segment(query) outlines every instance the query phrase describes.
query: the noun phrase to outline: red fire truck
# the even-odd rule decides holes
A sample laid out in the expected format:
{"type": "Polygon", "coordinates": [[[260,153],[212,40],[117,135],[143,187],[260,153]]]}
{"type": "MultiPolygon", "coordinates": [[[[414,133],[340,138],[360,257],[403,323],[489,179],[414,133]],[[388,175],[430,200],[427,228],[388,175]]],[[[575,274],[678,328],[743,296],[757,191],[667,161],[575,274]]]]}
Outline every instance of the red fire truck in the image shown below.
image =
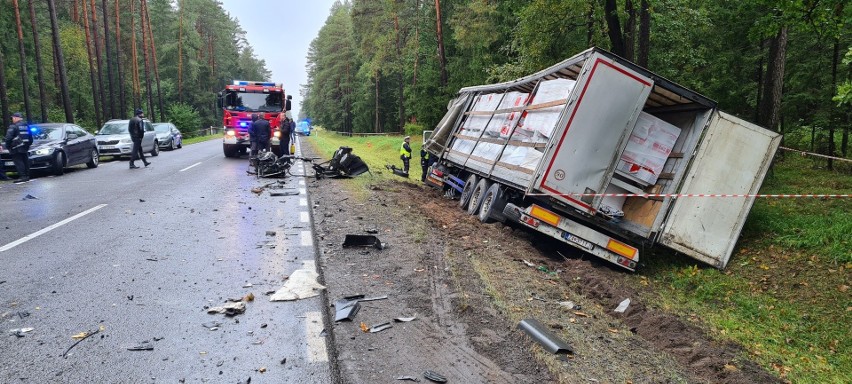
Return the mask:
{"type": "Polygon", "coordinates": [[[279,139],[281,122],[285,118],[285,114],[291,109],[291,96],[286,95],[281,83],[234,80],[232,85],[228,85],[218,94],[218,105],[223,111],[223,125],[224,129],[223,146],[223,152],[226,157],[236,157],[247,152],[250,147],[248,130],[252,122],[252,114],[258,114],[269,121],[272,131],[270,145],[273,152],[279,156],[283,154],[279,139]]]}

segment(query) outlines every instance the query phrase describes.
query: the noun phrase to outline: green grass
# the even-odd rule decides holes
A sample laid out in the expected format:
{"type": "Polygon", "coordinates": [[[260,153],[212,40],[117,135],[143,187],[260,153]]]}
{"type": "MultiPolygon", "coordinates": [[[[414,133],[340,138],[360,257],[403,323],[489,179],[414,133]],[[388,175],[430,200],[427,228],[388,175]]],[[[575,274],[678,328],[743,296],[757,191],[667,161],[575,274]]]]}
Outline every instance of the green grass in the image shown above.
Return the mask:
{"type": "MultiPolygon", "coordinates": [[[[663,251],[644,257],[645,263],[635,275],[624,275],[642,291],[643,301],[677,314],[709,331],[715,338],[737,342],[745,347],[741,357],[755,361],[780,377],[798,383],[852,383],[852,340],[849,329],[852,322],[852,228],[852,199],[801,199],[757,199],[727,269],[723,271],[696,265],[694,260],[663,251]]],[[[852,175],[816,169],[812,161],[789,155],[785,160],[777,163],[764,183],[761,194],[852,194],[852,175]]],[[[400,165],[398,150],[402,140],[400,136],[350,138],[322,132],[307,141],[327,158],[341,145],[349,146],[367,162],[373,172],[373,178],[358,176],[351,188],[364,194],[364,187],[378,180],[403,180],[384,169],[384,164],[400,165]]],[[[412,182],[419,182],[419,143],[412,142],[415,156],[412,160],[412,182]]]]}
{"type": "Polygon", "coordinates": [[[183,144],[186,145],[202,142],[211,140],[216,139],[220,139],[222,138],[222,134],[212,134],[214,135],[194,136],[196,137],[187,138],[183,140],[183,144]]]}
{"type": "MultiPolygon", "coordinates": [[[[648,257],[648,263],[632,281],[652,287],[646,299],[690,319],[697,319],[719,339],[735,341],[745,346],[744,357],[754,360],[783,378],[800,383],[852,383],[852,341],[849,330],[852,323],[852,301],[849,290],[852,262],[852,198],[828,199],[800,198],[796,199],[757,199],[727,269],[723,271],[697,266],[689,258],[662,253],[648,257]]],[[[790,156],[776,164],[760,192],[767,194],[852,194],[852,176],[815,168],[810,160],[790,156]]]]}
{"type": "Polygon", "coordinates": [[[339,147],[346,146],[353,148],[353,153],[361,158],[370,167],[370,173],[361,175],[354,178],[352,183],[347,184],[350,191],[360,198],[365,197],[366,192],[373,185],[388,180],[405,181],[413,183],[420,183],[421,171],[419,153],[422,143],[415,139],[411,141],[413,157],[410,163],[410,178],[406,179],[395,175],[389,170],[385,168],[386,164],[394,165],[399,168],[403,167],[399,155],[399,149],[403,140],[403,136],[397,135],[357,137],[348,137],[325,131],[320,128],[315,128],[312,135],[301,139],[307,142],[324,160],[328,160],[339,147]]]}

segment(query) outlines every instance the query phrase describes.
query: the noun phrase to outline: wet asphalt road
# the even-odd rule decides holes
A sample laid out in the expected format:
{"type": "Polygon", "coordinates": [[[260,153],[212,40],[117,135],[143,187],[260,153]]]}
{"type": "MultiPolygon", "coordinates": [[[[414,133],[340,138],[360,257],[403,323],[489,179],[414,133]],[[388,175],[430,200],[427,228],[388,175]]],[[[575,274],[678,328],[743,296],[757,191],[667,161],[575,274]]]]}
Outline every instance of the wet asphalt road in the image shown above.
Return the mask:
{"type": "Polygon", "coordinates": [[[226,159],[222,154],[220,140],[213,140],[151,157],[152,167],[129,171],[127,161],[103,161],[98,169],[77,168],[62,177],[41,176],[24,185],[0,184],[0,332],[0,382],[138,383],[181,382],[239,383],[251,378],[251,383],[331,383],[320,297],[288,302],[271,302],[265,293],[280,288],[292,272],[303,267],[312,268],[315,252],[312,240],[308,201],[302,176],[285,178],[285,190],[298,191],[299,196],[271,197],[267,191],[257,196],[250,189],[274,181],[247,175],[248,159],[226,159]],[[240,298],[250,293],[256,295],[244,314],[231,318],[206,313],[205,307],[224,305],[227,298],[240,298]],[[61,356],[75,341],[71,335],[102,329],[61,356]],[[155,349],[144,351],[127,350],[148,339],[155,349]],[[34,328],[21,338],[7,332],[13,328],[34,328]],[[215,331],[201,325],[213,321],[222,323],[215,331]]]}

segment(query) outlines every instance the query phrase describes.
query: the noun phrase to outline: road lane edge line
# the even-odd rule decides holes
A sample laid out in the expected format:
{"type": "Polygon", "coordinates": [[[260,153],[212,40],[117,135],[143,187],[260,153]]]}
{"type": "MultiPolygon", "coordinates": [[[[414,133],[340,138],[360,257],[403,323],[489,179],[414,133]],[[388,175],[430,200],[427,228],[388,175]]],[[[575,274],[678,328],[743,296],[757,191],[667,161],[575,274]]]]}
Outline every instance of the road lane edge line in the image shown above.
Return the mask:
{"type": "Polygon", "coordinates": [[[90,209],[56,223],[24,237],[0,247],[0,252],[6,251],[35,238],[52,230],[69,223],[77,219],[94,212],[108,205],[109,204],[101,204],[90,209]]]}
{"type": "Polygon", "coordinates": [[[178,171],[178,172],[182,172],[188,170],[201,164],[202,164],[202,162],[198,162],[196,163],[178,171]]]}

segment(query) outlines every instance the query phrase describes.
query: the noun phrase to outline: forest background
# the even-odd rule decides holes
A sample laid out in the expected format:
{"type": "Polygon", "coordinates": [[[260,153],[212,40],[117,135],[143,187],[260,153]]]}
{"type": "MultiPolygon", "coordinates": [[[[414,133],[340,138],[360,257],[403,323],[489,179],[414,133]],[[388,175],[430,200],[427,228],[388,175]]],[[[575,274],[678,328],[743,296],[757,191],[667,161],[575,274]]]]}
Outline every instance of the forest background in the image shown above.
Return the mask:
{"type": "MultiPolygon", "coordinates": [[[[513,79],[543,69],[592,46],[604,48],[719,102],[721,109],[785,134],[784,145],[847,158],[852,117],[852,6],[845,0],[502,0],[355,0],[336,2],[308,52],[308,84],[285,84],[286,89],[300,89],[304,101],[300,115],[334,132],[416,132],[433,127],[444,113],[447,102],[461,87],[513,79]]],[[[188,131],[221,124],[215,94],[234,79],[272,80],[265,62],[256,55],[238,22],[215,0],[0,0],[0,114],[7,123],[11,111],[25,111],[29,121],[74,121],[92,131],[110,118],[127,118],[134,106],[142,106],[153,121],[172,120],[188,131]]],[[[282,38],[299,31],[281,30],[282,38]]]]}

